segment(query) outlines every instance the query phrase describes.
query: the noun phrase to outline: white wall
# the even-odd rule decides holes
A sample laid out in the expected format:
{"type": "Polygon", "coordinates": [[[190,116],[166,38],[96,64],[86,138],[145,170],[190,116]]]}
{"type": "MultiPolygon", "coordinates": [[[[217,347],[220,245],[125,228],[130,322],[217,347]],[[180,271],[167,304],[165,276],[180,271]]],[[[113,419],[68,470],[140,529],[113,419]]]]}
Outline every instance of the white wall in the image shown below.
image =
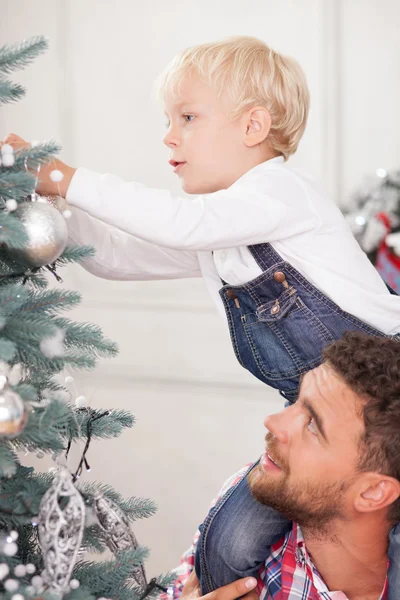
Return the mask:
{"type": "MultiPolygon", "coordinates": [[[[354,0],[348,3],[338,0],[200,0],[147,1],[107,0],[1,0],[0,43],[14,42],[42,32],[50,38],[50,52],[12,79],[28,84],[28,95],[23,101],[0,110],[0,139],[11,130],[29,139],[59,139],[63,146],[62,157],[72,164],[110,172],[154,186],[180,191],[167,163],[168,151],[160,142],[165,128],[162,111],[151,98],[153,80],[177,51],[189,45],[234,34],[257,35],[280,51],[296,56],[307,73],[313,101],[308,128],[293,164],[319,175],[335,199],[341,203],[366,171],[399,165],[400,86],[398,82],[400,4],[395,0],[354,0]]],[[[89,454],[93,479],[109,482],[126,495],[150,496],[160,505],[157,516],[136,526],[140,539],[153,549],[148,572],[153,575],[174,566],[221,481],[235,469],[261,452],[263,445],[262,415],[281,407],[279,397],[239,367],[232,355],[227,333],[200,281],[125,283],[100,281],[76,266],[65,273],[65,284],[83,292],[84,302],[75,314],[77,318],[95,321],[120,345],[121,353],[117,360],[102,363],[95,373],[77,378],[78,391],[91,399],[92,406],[132,408],[139,423],[117,441],[94,443],[89,454]]]]}

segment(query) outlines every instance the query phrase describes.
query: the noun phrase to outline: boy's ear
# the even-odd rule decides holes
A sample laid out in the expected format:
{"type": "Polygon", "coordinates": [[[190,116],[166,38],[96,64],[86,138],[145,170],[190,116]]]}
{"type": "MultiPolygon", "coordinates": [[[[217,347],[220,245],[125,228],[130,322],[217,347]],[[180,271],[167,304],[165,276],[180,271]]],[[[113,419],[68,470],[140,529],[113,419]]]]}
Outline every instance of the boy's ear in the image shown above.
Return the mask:
{"type": "Polygon", "coordinates": [[[263,107],[257,106],[246,112],[245,119],[245,137],[244,142],[247,147],[252,147],[263,142],[267,137],[271,127],[271,119],[269,111],[263,107]]]}

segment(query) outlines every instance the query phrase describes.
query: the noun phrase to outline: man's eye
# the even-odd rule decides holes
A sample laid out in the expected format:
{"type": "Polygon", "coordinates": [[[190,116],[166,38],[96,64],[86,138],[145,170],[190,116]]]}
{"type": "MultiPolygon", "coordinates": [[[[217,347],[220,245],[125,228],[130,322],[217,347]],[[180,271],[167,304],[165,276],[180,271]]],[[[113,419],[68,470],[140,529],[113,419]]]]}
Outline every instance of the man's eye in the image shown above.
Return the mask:
{"type": "Polygon", "coordinates": [[[182,116],[184,117],[182,118],[184,118],[186,122],[192,122],[192,121],[195,117],[194,115],[186,114],[182,116]]]}
{"type": "Polygon", "coordinates": [[[169,121],[165,123],[165,128],[169,129],[167,128],[169,128],[171,123],[169,121]]]}
{"type": "Polygon", "coordinates": [[[318,435],[318,431],[314,423],[314,419],[312,418],[310,418],[310,420],[307,426],[307,427],[309,430],[313,435],[318,435]]]}

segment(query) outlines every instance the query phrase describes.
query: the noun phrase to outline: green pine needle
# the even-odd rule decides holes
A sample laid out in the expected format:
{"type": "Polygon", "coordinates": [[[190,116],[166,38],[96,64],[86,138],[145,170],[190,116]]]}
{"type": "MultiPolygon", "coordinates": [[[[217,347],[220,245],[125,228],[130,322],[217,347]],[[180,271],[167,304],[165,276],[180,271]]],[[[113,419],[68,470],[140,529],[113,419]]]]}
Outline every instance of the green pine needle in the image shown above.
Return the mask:
{"type": "Polygon", "coordinates": [[[34,60],[39,55],[48,49],[48,40],[43,36],[36,36],[19,44],[7,45],[0,48],[0,73],[7,74],[15,70],[24,68],[34,60]]]}
{"type": "Polygon", "coordinates": [[[8,103],[17,101],[22,98],[25,94],[25,88],[19,84],[15,84],[5,79],[0,78],[0,105],[8,103]]]}

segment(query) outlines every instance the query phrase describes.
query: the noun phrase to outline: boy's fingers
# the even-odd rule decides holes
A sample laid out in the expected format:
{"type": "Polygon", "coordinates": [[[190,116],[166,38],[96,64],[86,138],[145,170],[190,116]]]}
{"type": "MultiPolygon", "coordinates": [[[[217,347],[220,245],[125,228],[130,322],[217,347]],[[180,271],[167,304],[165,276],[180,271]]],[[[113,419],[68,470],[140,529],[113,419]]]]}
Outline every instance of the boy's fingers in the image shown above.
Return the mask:
{"type": "Polygon", "coordinates": [[[29,143],[24,140],[24,139],[20,137],[15,134],[11,133],[12,134],[8,134],[1,144],[1,145],[5,144],[9,144],[10,145],[15,149],[24,148],[29,146],[29,143]]]}
{"type": "Polygon", "coordinates": [[[241,579],[220,588],[202,597],[205,599],[210,600],[235,600],[240,597],[250,594],[248,593],[255,588],[257,584],[256,579],[252,577],[246,577],[248,578],[241,579]]]}

